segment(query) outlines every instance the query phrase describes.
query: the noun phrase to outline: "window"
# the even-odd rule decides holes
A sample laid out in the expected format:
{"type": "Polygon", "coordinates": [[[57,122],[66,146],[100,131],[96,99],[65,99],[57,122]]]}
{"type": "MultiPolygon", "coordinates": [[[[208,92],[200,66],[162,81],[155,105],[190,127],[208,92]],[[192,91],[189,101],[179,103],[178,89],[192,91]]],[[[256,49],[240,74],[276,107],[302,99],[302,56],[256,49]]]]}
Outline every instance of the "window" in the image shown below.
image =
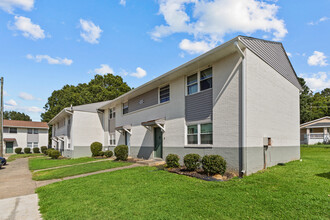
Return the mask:
{"type": "Polygon", "coordinates": [[[187,127],[187,143],[190,144],[198,145],[201,144],[213,144],[213,136],[212,123],[208,123],[204,124],[190,125],[187,127]]]}
{"type": "Polygon", "coordinates": [[[110,119],[115,118],[115,108],[111,108],[110,110],[109,117],[110,119]]]}
{"type": "Polygon", "coordinates": [[[28,128],[28,134],[32,134],[32,130],[34,130],[32,128],[28,128]]]}
{"type": "Polygon", "coordinates": [[[9,128],[8,127],[4,127],[3,129],[3,133],[9,133],[9,128]]]}
{"type": "Polygon", "coordinates": [[[68,143],[68,149],[70,149],[70,143],[68,143]]]}
{"type": "Polygon", "coordinates": [[[38,134],[39,133],[38,129],[34,129],[34,134],[38,134]]]}
{"type": "Polygon", "coordinates": [[[212,88],[212,68],[208,68],[208,69],[201,71],[200,76],[200,91],[206,90],[207,89],[212,88]]]}
{"type": "Polygon", "coordinates": [[[33,142],[33,147],[36,148],[38,147],[38,142],[33,142]]]}
{"type": "Polygon", "coordinates": [[[167,86],[165,86],[161,88],[160,89],[159,97],[160,103],[162,103],[166,102],[170,100],[170,88],[168,84],[167,86]]]}
{"type": "Polygon", "coordinates": [[[198,73],[194,74],[190,76],[187,77],[187,89],[188,95],[193,94],[197,92],[198,92],[197,74],[198,73]]]}
{"type": "Polygon", "coordinates": [[[27,142],[27,146],[28,148],[32,148],[32,142],[27,142]]]}
{"type": "Polygon", "coordinates": [[[116,133],[111,133],[110,136],[110,144],[111,146],[116,145],[115,134],[116,133]]]}
{"type": "Polygon", "coordinates": [[[10,128],[9,131],[9,133],[17,133],[17,128],[10,128]]]}
{"type": "Polygon", "coordinates": [[[128,102],[124,103],[123,104],[123,114],[127,114],[129,109],[128,108],[128,102]]]}

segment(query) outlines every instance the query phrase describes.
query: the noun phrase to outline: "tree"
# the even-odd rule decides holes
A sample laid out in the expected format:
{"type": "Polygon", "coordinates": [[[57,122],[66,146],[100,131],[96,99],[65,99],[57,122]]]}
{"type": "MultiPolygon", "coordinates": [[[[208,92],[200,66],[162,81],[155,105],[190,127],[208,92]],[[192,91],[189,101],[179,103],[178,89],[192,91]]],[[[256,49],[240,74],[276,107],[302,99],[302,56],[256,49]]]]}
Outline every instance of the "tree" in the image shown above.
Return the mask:
{"type": "Polygon", "coordinates": [[[303,123],[312,120],[311,105],[313,94],[312,92],[306,84],[305,80],[302,78],[297,77],[303,89],[300,93],[300,123],[303,123]]]}
{"type": "Polygon", "coordinates": [[[11,120],[17,120],[28,121],[32,121],[32,120],[29,115],[27,115],[24,113],[13,111],[5,111],[3,115],[4,119],[11,120]]]}

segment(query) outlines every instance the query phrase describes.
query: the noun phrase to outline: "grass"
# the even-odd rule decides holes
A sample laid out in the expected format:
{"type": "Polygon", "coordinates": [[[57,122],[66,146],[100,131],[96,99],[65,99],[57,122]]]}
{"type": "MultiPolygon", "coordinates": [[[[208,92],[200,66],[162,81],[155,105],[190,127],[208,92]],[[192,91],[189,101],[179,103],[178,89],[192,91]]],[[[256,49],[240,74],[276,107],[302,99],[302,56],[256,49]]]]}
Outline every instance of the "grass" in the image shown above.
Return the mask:
{"type": "Polygon", "coordinates": [[[65,181],[38,188],[40,210],[44,219],[188,219],[329,219],[330,208],[329,203],[330,186],[329,182],[330,148],[301,148],[302,162],[296,161],[288,163],[284,166],[277,166],[241,179],[236,178],[226,182],[208,182],[155,169],[151,167],[140,167],[65,181]]]}
{"type": "Polygon", "coordinates": [[[321,147],[330,148],[330,144],[316,144],[312,145],[302,144],[301,147],[321,147]]]}
{"type": "Polygon", "coordinates": [[[9,162],[13,161],[17,159],[23,158],[34,157],[39,156],[43,156],[43,154],[39,153],[40,154],[36,154],[32,153],[34,154],[16,154],[10,155],[7,161],[9,162]]]}
{"type": "Polygon", "coordinates": [[[41,158],[30,158],[29,161],[29,169],[32,170],[36,170],[49,168],[67,165],[71,165],[75,164],[88,162],[98,160],[90,157],[86,157],[74,159],[60,159],[54,160],[48,157],[43,157],[41,158]]]}
{"type": "Polygon", "coordinates": [[[83,174],[98,171],[108,169],[125,166],[131,165],[132,164],[127,162],[109,161],[103,161],[101,162],[93,163],[76,165],[68,167],[61,168],[49,170],[41,171],[34,172],[32,175],[32,179],[35,180],[39,181],[43,180],[56,179],[83,174]]]}

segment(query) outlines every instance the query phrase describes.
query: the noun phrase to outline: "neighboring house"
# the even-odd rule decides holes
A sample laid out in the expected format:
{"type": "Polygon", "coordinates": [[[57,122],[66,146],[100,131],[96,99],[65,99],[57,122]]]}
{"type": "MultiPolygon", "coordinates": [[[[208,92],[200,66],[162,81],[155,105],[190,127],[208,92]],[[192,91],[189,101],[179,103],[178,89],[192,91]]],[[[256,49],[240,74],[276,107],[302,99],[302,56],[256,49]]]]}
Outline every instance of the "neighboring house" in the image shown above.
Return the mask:
{"type": "Polygon", "coordinates": [[[60,151],[63,156],[70,157],[76,157],[91,156],[90,144],[96,141],[104,143],[103,113],[103,112],[97,109],[102,106],[110,102],[106,101],[102,102],[77,106],[65,108],[59,113],[48,123],[52,128],[52,147],[60,151]]]}
{"type": "MultiPolygon", "coordinates": [[[[105,134],[103,144],[105,149],[113,150],[116,145],[125,144],[129,146],[129,156],[147,159],[152,158],[165,158],[169,153],[178,154],[182,160],[185,155],[191,153],[196,153],[202,156],[209,154],[217,154],[223,156],[227,162],[229,170],[242,174],[249,174],[270,166],[300,158],[299,123],[299,93],[301,88],[294,70],[281,43],[239,36],[176,68],[109,102],[98,108],[104,112],[102,121],[104,133],[99,130],[98,134],[105,134]]],[[[81,123],[80,129],[89,134],[89,123],[81,123]]],[[[102,140],[96,135],[93,140],[102,140]]]]}
{"type": "Polygon", "coordinates": [[[301,124],[300,129],[300,140],[301,144],[308,144],[310,145],[318,143],[330,143],[330,116],[326,116],[318,119],[301,124]]]}
{"type": "Polygon", "coordinates": [[[43,122],[21,121],[15,120],[3,120],[3,129],[4,151],[6,153],[14,153],[15,148],[19,147],[24,149],[25,148],[31,148],[32,153],[32,148],[36,147],[40,148],[42,146],[48,146],[48,131],[49,127],[48,127],[47,123],[43,122]]]}

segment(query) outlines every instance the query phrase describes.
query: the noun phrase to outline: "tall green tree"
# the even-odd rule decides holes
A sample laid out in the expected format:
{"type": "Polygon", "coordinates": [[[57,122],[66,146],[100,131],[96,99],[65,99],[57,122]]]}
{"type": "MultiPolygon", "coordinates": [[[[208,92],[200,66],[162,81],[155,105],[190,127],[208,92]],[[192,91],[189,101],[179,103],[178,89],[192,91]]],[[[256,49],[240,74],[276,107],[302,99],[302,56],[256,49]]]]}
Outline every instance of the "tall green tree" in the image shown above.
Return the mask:
{"type": "Polygon", "coordinates": [[[313,96],[313,92],[311,91],[307,85],[305,80],[302,78],[297,77],[303,89],[300,93],[300,123],[303,123],[312,120],[313,117],[312,112],[311,105],[313,96]]]}
{"type": "Polygon", "coordinates": [[[28,121],[32,121],[32,120],[29,115],[27,115],[24,113],[19,112],[15,111],[4,111],[3,117],[5,118],[3,119],[11,120],[15,120],[28,121]]]}
{"type": "Polygon", "coordinates": [[[48,122],[60,112],[63,108],[68,107],[72,104],[73,106],[86,104],[104,101],[113,99],[131,90],[131,88],[123,81],[122,77],[111,74],[104,75],[97,75],[88,83],[81,83],[76,86],[72,85],[65,85],[62,89],[53,91],[47,102],[44,107],[45,112],[41,114],[42,121],[48,122]]]}

